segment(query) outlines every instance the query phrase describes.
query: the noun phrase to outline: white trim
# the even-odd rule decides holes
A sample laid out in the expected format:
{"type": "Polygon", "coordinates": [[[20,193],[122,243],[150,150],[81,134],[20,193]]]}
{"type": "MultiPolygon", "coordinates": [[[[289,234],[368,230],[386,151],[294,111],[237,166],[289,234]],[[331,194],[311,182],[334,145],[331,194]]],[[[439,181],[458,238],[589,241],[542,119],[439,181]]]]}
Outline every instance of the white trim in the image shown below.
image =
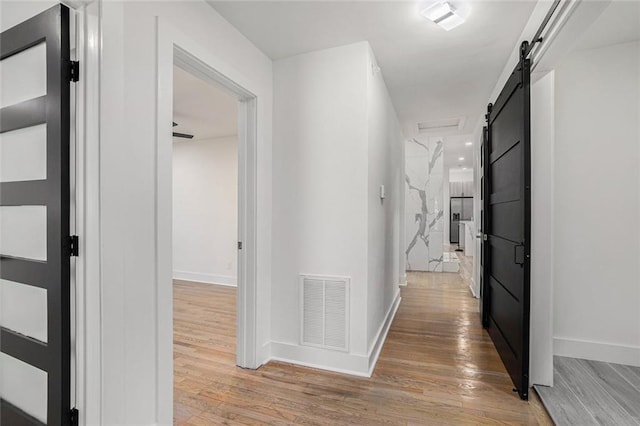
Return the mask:
{"type": "Polygon", "coordinates": [[[554,355],[591,360],[628,365],[640,367],[640,346],[621,345],[603,342],[588,341],[577,339],[554,337],[554,355]]]}
{"type": "Polygon", "coordinates": [[[271,355],[267,362],[274,361],[281,362],[328,371],[355,376],[369,378],[371,375],[366,368],[362,368],[367,361],[367,357],[360,355],[350,355],[343,352],[335,352],[344,356],[342,358],[334,357],[323,352],[334,352],[332,351],[286,343],[272,341],[270,345],[271,355]],[[343,368],[334,365],[339,364],[354,366],[350,368],[343,368]],[[306,361],[311,359],[319,361],[306,361]]]}
{"type": "Polygon", "coordinates": [[[79,238],[79,255],[75,260],[75,349],[75,406],[79,411],[79,424],[101,424],[102,414],[102,318],[100,197],[100,106],[101,18],[101,0],[87,2],[65,1],[76,13],[76,59],[80,64],[80,79],[75,85],[76,94],[75,189],[75,232],[79,238]]]}
{"type": "Polygon", "coordinates": [[[237,287],[237,277],[233,276],[221,275],[193,272],[174,270],[173,273],[173,280],[182,280],[201,283],[237,287]]]}
{"type": "Polygon", "coordinates": [[[471,277],[469,285],[469,288],[471,293],[474,298],[479,299],[479,294],[476,293],[475,286],[475,281],[473,277],[471,277]]]}
{"type": "Polygon", "coordinates": [[[381,325],[376,337],[375,342],[367,354],[346,353],[338,350],[331,350],[290,343],[272,341],[269,346],[271,355],[267,361],[278,361],[329,371],[356,376],[370,378],[372,375],[389,330],[401,302],[400,291],[398,290],[394,300],[387,313],[385,319],[381,325]]]}
{"type": "Polygon", "coordinates": [[[400,289],[398,288],[392,304],[389,308],[385,316],[385,319],[381,325],[375,338],[374,343],[369,351],[369,363],[368,376],[370,377],[373,373],[385,341],[389,330],[401,303],[400,289]]]}
{"type": "Polygon", "coordinates": [[[531,281],[530,300],[530,361],[529,384],[553,386],[553,325],[554,263],[555,259],[554,228],[555,215],[554,202],[554,169],[555,118],[554,107],[554,72],[552,71],[531,85],[531,183],[532,188],[531,197],[531,258],[530,277],[531,281]]]}
{"type": "Polygon", "coordinates": [[[556,65],[564,58],[574,44],[577,37],[581,36],[586,28],[594,22],[609,5],[613,0],[604,0],[595,2],[582,0],[564,0],[557,8],[542,36],[543,41],[536,46],[531,54],[532,64],[532,71],[546,72],[555,69],[556,65]]]}
{"type": "Polygon", "coordinates": [[[257,280],[256,275],[257,249],[257,98],[249,84],[233,81],[225,76],[225,70],[231,75],[237,75],[227,64],[210,51],[210,47],[201,45],[183,34],[162,17],[157,17],[157,63],[156,162],[155,166],[156,188],[155,224],[156,232],[156,275],[157,289],[156,312],[157,334],[156,339],[156,390],[157,420],[162,424],[171,424],[173,419],[173,294],[172,275],[172,143],[171,132],[173,93],[173,66],[176,65],[232,93],[239,100],[238,135],[238,240],[243,242],[243,249],[238,251],[237,338],[237,365],[246,368],[257,368],[256,341],[257,280]]]}

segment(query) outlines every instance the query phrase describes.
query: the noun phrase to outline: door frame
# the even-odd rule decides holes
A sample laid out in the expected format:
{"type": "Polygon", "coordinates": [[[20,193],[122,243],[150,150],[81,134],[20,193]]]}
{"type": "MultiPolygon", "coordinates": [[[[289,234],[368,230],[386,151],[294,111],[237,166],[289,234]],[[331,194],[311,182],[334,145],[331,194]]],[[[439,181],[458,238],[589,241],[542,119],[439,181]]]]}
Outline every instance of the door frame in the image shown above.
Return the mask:
{"type": "Polygon", "coordinates": [[[71,399],[78,411],[78,424],[100,424],[102,404],[102,358],[101,339],[102,322],[101,318],[100,227],[100,118],[99,114],[100,92],[100,12],[102,0],[79,1],[65,0],[61,2],[70,8],[75,19],[71,18],[71,24],[75,26],[75,49],[72,48],[72,59],[79,61],[79,81],[72,87],[72,118],[75,113],[75,122],[71,127],[71,166],[73,171],[71,178],[71,196],[72,234],[79,235],[78,254],[72,263],[71,278],[72,292],[72,341],[76,342],[72,349],[72,392],[71,399]]]}
{"type": "MultiPolygon", "coordinates": [[[[449,240],[450,244],[454,244],[451,240],[452,227],[451,226],[452,218],[451,220],[452,212],[452,201],[454,198],[457,199],[462,199],[469,198],[473,199],[475,197],[473,196],[450,196],[449,199],[449,229],[449,240]]],[[[458,240],[455,244],[459,244],[460,236],[458,236],[458,240]]]]}
{"type": "Polygon", "coordinates": [[[239,367],[254,369],[258,367],[256,334],[257,288],[256,273],[257,202],[257,95],[218,71],[225,68],[205,47],[190,39],[159,16],[156,20],[157,30],[157,83],[156,138],[156,207],[155,211],[156,233],[157,330],[157,417],[160,423],[170,423],[173,418],[173,306],[172,235],[172,174],[173,66],[176,65],[213,84],[238,98],[239,104],[238,131],[238,241],[242,243],[242,248],[238,250],[237,289],[237,343],[236,362],[239,367]]]}

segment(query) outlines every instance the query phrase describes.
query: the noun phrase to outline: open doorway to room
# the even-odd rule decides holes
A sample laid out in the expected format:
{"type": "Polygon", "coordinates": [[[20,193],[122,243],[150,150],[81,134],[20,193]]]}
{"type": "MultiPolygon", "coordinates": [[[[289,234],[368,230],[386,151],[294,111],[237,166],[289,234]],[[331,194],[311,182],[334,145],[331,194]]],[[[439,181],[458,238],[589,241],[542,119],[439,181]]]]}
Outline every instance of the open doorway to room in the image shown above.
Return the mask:
{"type": "Polygon", "coordinates": [[[199,44],[184,36],[162,20],[158,27],[157,87],[156,206],[158,336],[157,396],[159,415],[163,423],[189,416],[193,393],[216,387],[215,380],[234,374],[238,367],[254,369],[261,365],[256,356],[257,298],[256,268],[257,224],[257,122],[258,118],[257,95],[218,70],[223,67],[227,73],[237,76],[237,71],[228,68],[199,44]],[[188,245],[195,240],[205,245],[195,247],[209,255],[193,264],[221,268],[221,273],[214,270],[190,271],[179,252],[174,263],[174,251],[194,249],[188,245]],[[192,197],[198,190],[200,198],[225,200],[225,208],[235,207],[235,213],[231,210],[214,215],[200,204],[190,205],[191,212],[174,212],[174,203],[204,203],[192,197]],[[201,235],[211,231],[211,227],[227,229],[218,237],[226,242],[197,239],[203,235],[190,238],[174,237],[175,221],[187,221],[178,226],[178,230],[196,228],[201,235]],[[190,286],[213,294],[209,299],[185,290],[183,299],[176,301],[174,297],[174,277],[192,281],[190,286]],[[190,361],[184,362],[174,358],[174,330],[183,334],[182,355],[192,357],[190,361]],[[180,78],[190,81],[185,86],[193,85],[182,106],[180,99],[180,78]],[[208,133],[207,126],[220,121],[216,133],[208,133]],[[186,327],[193,327],[191,336],[179,322],[183,320],[189,322],[186,327]],[[210,165],[204,156],[218,153],[210,165]],[[199,181],[210,180],[208,189],[197,182],[199,172],[199,181]],[[226,180],[228,185],[221,185],[214,194],[213,186],[226,180]],[[192,152],[204,144],[202,155],[192,152]],[[217,252],[210,246],[219,243],[221,251],[217,252]],[[203,100],[198,98],[207,92],[210,98],[203,100]],[[172,133],[182,133],[184,137],[172,137],[172,133]],[[229,185],[235,175],[236,186],[229,185]],[[198,130],[198,116],[202,127],[198,130]],[[194,281],[208,281],[199,285],[194,281]],[[184,302],[192,303],[186,309],[184,302]],[[174,324],[174,301],[176,308],[174,324]]]}
{"type": "Polygon", "coordinates": [[[467,285],[473,291],[473,261],[475,252],[476,218],[474,212],[474,196],[476,196],[473,165],[474,159],[474,135],[457,135],[444,138],[445,147],[444,160],[445,177],[443,190],[444,196],[445,236],[443,252],[443,271],[448,272],[456,272],[461,274],[467,285]]]}
{"type": "Polygon", "coordinates": [[[238,101],[234,96],[174,65],[173,78],[173,240],[174,373],[177,388],[185,379],[184,365],[205,360],[209,366],[236,367],[236,310],[238,215],[238,101]]]}
{"type": "Polygon", "coordinates": [[[474,295],[473,262],[476,245],[477,226],[475,220],[475,205],[476,185],[474,171],[474,139],[480,139],[473,135],[432,136],[426,135],[407,140],[405,148],[405,238],[406,246],[405,251],[407,272],[433,272],[460,273],[474,295]]]}
{"type": "Polygon", "coordinates": [[[640,214],[640,177],[638,172],[640,161],[640,2],[591,2],[582,9],[590,11],[591,20],[578,21],[580,8],[572,16],[575,22],[568,23],[534,69],[531,91],[532,121],[532,179],[533,191],[532,228],[532,258],[538,262],[532,265],[532,319],[539,324],[542,316],[550,337],[542,342],[544,358],[536,367],[544,372],[534,384],[555,424],[638,424],[640,417],[640,271],[637,266],[640,255],[638,218],[640,214]],[[602,221],[601,208],[614,213],[607,216],[615,219],[602,221]],[[563,40],[571,40],[570,47],[562,48],[563,40]],[[589,204],[599,208],[584,208],[589,204]]]}
{"type": "Polygon", "coordinates": [[[446,272],[460,272],[466,280],[471,280],[475,243],[475,227],[473,207],[474,203],[474,193],[473,168],[457,166],[448,170],[448,189],[448,198],[445,202],[449,210],[447,216],[448,228],[448,240],[445,244],[443,263],[446,272]]]}
{"type": "Polygon", "coordinates": [[[194,415],[194,408],[185,400],[195,388],[202,389],[214,386],[216,377],[225,377],[235,370],[237,362],[238,308],[238,288],[239,211],[239,153],[238,128],[240,103],[235,95],[210,81],[206,81],[193,73],[174,65],[173,70],[173,102],[172,207],[173,327],[174,421],[194,415]]]}

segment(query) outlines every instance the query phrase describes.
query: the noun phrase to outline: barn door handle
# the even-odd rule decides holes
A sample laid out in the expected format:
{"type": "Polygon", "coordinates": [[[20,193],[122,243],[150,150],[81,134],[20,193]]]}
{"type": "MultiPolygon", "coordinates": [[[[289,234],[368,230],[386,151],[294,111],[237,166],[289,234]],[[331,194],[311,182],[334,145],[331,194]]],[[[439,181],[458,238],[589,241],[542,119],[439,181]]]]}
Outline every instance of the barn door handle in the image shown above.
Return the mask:
{"type": "Polygon", "coordinates": [[[525,261],[525,251],[524,244],[514,245],[514,262],[515,264],[524,265],[525,261]]]}

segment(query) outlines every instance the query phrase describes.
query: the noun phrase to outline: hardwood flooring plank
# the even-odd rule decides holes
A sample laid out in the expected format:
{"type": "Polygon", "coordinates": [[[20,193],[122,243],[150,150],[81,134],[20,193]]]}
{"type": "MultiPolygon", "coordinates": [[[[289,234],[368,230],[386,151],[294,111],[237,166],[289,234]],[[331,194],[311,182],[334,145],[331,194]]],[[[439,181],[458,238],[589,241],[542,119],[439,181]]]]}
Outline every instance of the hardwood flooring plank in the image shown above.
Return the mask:
{"type": "Polygon", "coordinates": [[[598,382],[615,400],[628,414],[634,418],[636,423],[640,425],[640,392],[626,380],[614,369],[608,363],[588,360],[578,360],[578,363],[594,377],[597,378],[598,382]]]}
{"type": "Polygon", "coordinates": [[[555,374],[553,387],[539,386],[535,386],[535,390],[540,397],[556,426],[582,425],[587,426],[599,424],[587,408],[582,403],[561,375],[555,374]]]}
{"type": "Polygon", "coordinates": [[[174,424],[194,425],[243,424],[373,425],[536,424],[552,424],[539,399],[523,402],[511,391],[512,384],[489,337],[480,325],[477,300],[470,296],[467,283],[457,274],[409,273],[409,286],[401,288],[403,299],[371,379],[361,378],[278,362],[271,362],[254,371],[235,367],[235,340],[236,288],[176,281],[174,287],[174,424]]]}
{"type": "Polygon", "coordinates": [[[609,393],[602,388],[596,379],[589,374],[580,364],[576,359],[555,356],[554,359],[554,366],[557,371],[559,376],[563,379],[582,403],[590,412],[599,424],[624,426],[622,425],[636,425],[625,410],[621,407],[609,393]]]}
{"type": "Polygon", "coordinates": [[[616,364],[610,364],[615,370],[631,384],[635,387],[638,392],[640,392],[640,368],[631,366],[616,364]]]}

